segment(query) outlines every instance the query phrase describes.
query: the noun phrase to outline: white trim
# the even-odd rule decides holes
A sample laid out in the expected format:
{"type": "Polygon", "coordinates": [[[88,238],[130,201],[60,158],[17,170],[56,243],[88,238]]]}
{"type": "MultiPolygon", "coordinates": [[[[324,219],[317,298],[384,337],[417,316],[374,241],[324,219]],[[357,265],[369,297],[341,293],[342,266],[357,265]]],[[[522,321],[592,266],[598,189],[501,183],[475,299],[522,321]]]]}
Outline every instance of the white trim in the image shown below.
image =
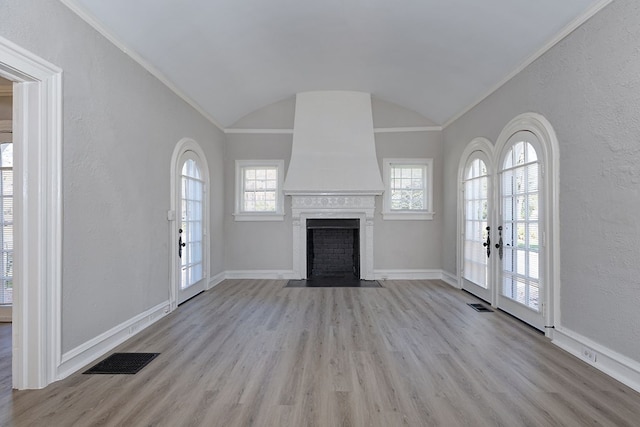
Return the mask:
{"type": "Polygon", "coordinates": [[[384,220],[432,220],[434,215],[433,202],[433,158],[383,158],[383,180],[385,188],[383,195],[382,214],[384,220]],[[390,177],[393,166],[401,167],[418,166],[424,168],[426,175],[424,178],[425,193],[424,202],[426,206],[426,210],[391,210],[391,195],[392,197],[390,177]]]}
{"type": "Polygon", "coordinates": [[[442,126],[419,126],[421,127],[415,126],[417,127],[400,127],[378,128],[374,128],[374,134],[379,133],[400,133],[421,132],[434,132],[443,130],[442,126]]]}
{"type": "Polygon", "coordinates": [[[446,121],[441,127],[445,129],[453,123],[471,110],[499,89],[527,67],[578,28],[614,0],[602,0],[593,5],[581,15],[577,17],[556,34],[540,48],[526,59],[518,66],[488,90],[476,100],[446,121]]]}
{"type": "MultiPolygon", "coordinates": [[[[224,128],[224,134],[293,134],[295,130],[286,128],[278,129],[256,128],[224,128]]],[[[377,128],[372,129],[374,133],[399,133],[422,132],[434,132],[443,130],[443,126],[412,126],[410,127],[399,127],[377,128]]]]}
{"type": "Polygon", "coordinates": [[[283,280],[300,279],[293,270],[230,270],[225,272],[225,279],[239,279],[272,280],[283,280]]]}
{"type": "Polygon", "coordinates": [[[13,111],[13,129],[14,141],[18,141],[14,150],[14,172],[17,177],[15,184],[15,194],[23,195],[15,200],[14,233],[17,243],[14,258],[14,278],[18,285],[14,291],[12,373],[13,387],[20,389],[44,387],[56,379],[61,357],[61,299],[62,229],[62,70],[0,36],[0,76],[14,82],[13,111]]]}
{"type": "MultiPolygon", "coordinates": [[[[560,271],[559,184],[559,143],[553,127],[547,119],[539,114],[530,112],[521,114],[512,119],[503,129],[498,137],[494,152],[494,161],[496,165],[495,184],[497,189],[497,178],[499,170],[499,162],[510,139],[516,132],[527,131],[535,135],[540,144],[541,152],[539,158],[543,166],[542,177],[545,203],[542,210],[544,221],[545,248],[543,260],[544,270],[544,276],[540,278],[543,285],[544,297],[543,314],[545,326],[553,326],[555,322],[560,323],[561,290],[560,271]]],[[[498,191],[494,191],[494,206],[499,206],[498,191]]],[[[545,333],[549,337],[552,329],[546,328],[545,333]]]]}
{"type": "Polygon", "coordinates": [[[167,300],[95,337],[67,352],[62,355],[61,364],[59,367],[57,380],[63,379],[104,355],[122,343],[156,322],[167,315],[170,311],[170,302],[167,300]]]}
{"type": "Polygon", "coordinates": [[[571,330],[561,327],[557,327],[553,330],[552,343],[596,368],[606,374],[637,391],[640,392],[640,363],[626,356],[620,354],[577,333],[571,330]],[[584,347],[587,347],[596,353],[596,357],[595,362],[586,358],[583,354],[584,347]]]}
{"type": "Polygon", "coordinates": [[[284,160],[278,159],[273,160],[235,160],[235,186],[234,191],[235,205],[235,209],[233,214],[235,221],[283,221],[284,217],[284,194],[282,190],[284,181],[285,170],[284,165],[284,160]],[[260,167],[276,168],[277,174],[276,211],[244,211],[242,204],[244,189],[244,183],[242,171],[245,168],[262,168],[260,167]]]}
{"type": "Polygon", "coordinates": [[[293,134],[293,129],[251,129],[229,128],[225,128],[224,131],[225,134],[293,134]]]}
{"type": "MultiPolygon", "coordinates": [[[[480,152],[484,154],[487,169],[490,173],[489,182],[490,188],[494,189],[491,177],[495,173],[493,164],[494,160],[494,152],[492,143],[488,139],[481,137],[477,137],[472,140],[463,151],[459,161],[457,177],[457,235],[456,233],[457,249],[456,253],[457,261],[457,277],[458,283],[456,287],[463,289],[464,249],[464,173],[471,155],[475,152],[480,152]]],[[[488,223],[492,226],[492,219],[493,211],[488,212],[488,223]]],[[[493,210],[493,200],[489,200],[491,208],[493,210]]],[[[490,283],[493,278],[489,278],[490,283]]],[[[490,272],[492,270],[489,265],[490,272]]],[[[495,299],[492,295],[492,300],[495,299]]]]}
{"type": "Polygon", "coordinates": [[[96,19],[89,11],[74,0],[60,0],[63,4],[109,41],[136,62],[143,68],[155,77],[177,96],[187,103],[220,130],[224,132],[224,127],[218,122],[196,102],[188,96],[168,79],[165,75],[143,58],[134,50],[129,47],[112,33],[96,19]]]}
{"type": "Polygon", "coordinates": [[[204,185],[204,221],[203,225],[204,229],[203,238],[203,270],[204,290],[209,285],[210,249],[211,234],[210,231],[210,197],[209,193],[210,183],[210,175],[207,158],[204,152],[200,146],[195,140],[188,138],[183,138],[177,143],[172,156],[170,166],[170,209],[168,214],[169,228],[169,245],[170,243],[169,260],[171,273],[170,290],[170,296],[169,300],[172,312],[177,308],[178,303],[180,280],[180,270],[177,265],[178,261],[178,253],[177,249],[178,241],[177,233],[178,225],[177,214],[180,203],[178,199],[180,195],[178,190],[181,177],[181,166],[179,163],[184,153],[188,151],[193,151],[199,158],[201,162],[204,185]]]}
{"type": "Polygon", "coordinates": [[[442,270],[442,275],[441,280],[453,287],[458,289],[462,289],[461,288],[458,276],[457,276],[446,271],[442,270]]]}
{"type": "Polygon", "coordinates": [[[225,280],[226,276],[225,272],[221,272],[210,278],[206,290],[209,290],[213,288],[225,280]]]}
{"type": "Polygon", "coordinates": [[[442,270],[436,269],[376,269],[373,273],[373,280],[434,280],[443,279],[443,274],[442,270]]]}

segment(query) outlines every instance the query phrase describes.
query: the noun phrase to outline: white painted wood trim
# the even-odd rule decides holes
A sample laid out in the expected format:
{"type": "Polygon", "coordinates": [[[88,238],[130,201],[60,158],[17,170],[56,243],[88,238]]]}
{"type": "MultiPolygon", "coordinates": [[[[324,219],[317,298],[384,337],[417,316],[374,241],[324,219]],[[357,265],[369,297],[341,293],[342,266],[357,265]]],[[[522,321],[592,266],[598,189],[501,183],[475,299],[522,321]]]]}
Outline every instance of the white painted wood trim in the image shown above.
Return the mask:
{"type": "Polygon", "coordinates": [[[14,278],[19,285],[14,292],[12,372],[13,387],[20,389],[44,387],[56,379],[61,357],[61,277],[62,253],[62,70],[0,36],[0,76],[14,82],[13,111],[13,133],[15,141],[19,141],[14,150],[14,174],[22,178],[15,181],[15,194],[21,194],[15,199],[14,231],[17,244],[14,256],[14,278]]]}
{"type": "Polygon", "coordinates": [[[446,271],[442,270],[442,275],[441,280],[453,287],[459,289],[461,289],[461,287],[458,276],[455,275],[446,271]]]}
{"type": "MultiPolygon", "coordinates": [[[[225,134],[294,134],[294,129],[271,129],[249,128],[244,129],[238,128],[227,128],[223,130],[225,134]]],[[[443,130],[442,126],[423,126],[419,127],[401,127],[379,128],[374,128],[374,133],[397,133],[420,132],[434,132],[443,130]]]]}
{"type": "Polygon", "coordinates": [[[374,269],[374,280],[433,280],[442,279],[443,275],[442,270],[436,269],[374,269]]]}
{"type": "Polygon", "coordinates": [[[533,54],[527,58],[515,69],[508,74],[501,80],[487,91],[475,101],[470,104],[445,122],[441,127],[445,129],[479,104],[504,85],[527,67],[544,54],[565,38],[614,0],[601,0],[593,5],[581,15],[577,17],[549,40],[539,49],[533,54]]]}
{"type": "Polygon", "coordinates": [[[230,270],[225,272],[225,279],[252,279],[275,280],[283,280],[300,279],[293,270],[230,270]]]}
{"type": "Polygon", "coordinates": [[[113,34],[95,18],[89,11],[74,0],[59,0],[66,6],[99,33],[161,82],[175,94],[183,100],[220,130],[224,132],[224,127],[214,118],[205,111],[201,106],[188,96],[168,79],[165,75],[140,56],[136,51],[132,49],[113,34]]]}
{"type": "Polygon", "coordinates": [[[168,300],[167,300],[95,337],[71,350],[63,354],[61,362],[56,380],[60,380],[66,377],[98,359],[125,341],[159,320],[167,315],[170,311],[170,305],[168,300]]]}
{"type": "Polygon", "coordinates": [[[553,330],[552,343],[582,360],[615,379],[639,392],[640,392],[640,363],[630,358],[620,354],[581,335],[569,329],[561,327],[557,327],[553,330]],[[587,347],[596,352],[596,361],[594,362],[583,356],[583,347],[587,347]]]}
{"type": "Polygon", "coordinates": [[[226,276],[225,272],[222,272],[217,274],[210,278],[208,285],[206,289],[207,290],[209,290],[213,288],[225,280],[226,276]]]}
{"type": "Polygon", "coordinates": [[[420,126],[416,127],[400,127],[378,128],[374,128],[374,133],[399,133],[422,132],[436,132],[444,130],[442,126],[420,126]]]}

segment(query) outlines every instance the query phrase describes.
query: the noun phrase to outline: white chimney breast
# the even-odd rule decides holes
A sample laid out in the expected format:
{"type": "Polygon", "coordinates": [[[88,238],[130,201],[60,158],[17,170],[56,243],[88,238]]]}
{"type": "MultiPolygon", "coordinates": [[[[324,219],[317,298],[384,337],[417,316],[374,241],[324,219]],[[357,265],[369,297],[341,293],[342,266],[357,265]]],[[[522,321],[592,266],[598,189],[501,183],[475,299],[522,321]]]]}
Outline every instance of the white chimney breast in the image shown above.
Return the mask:
{"type": "Polygon", "coordinates": [[[289,167],[283,187],[285,194],[295,195],[310,194],[381,194],[384,189],[376,156],[371,101],[371,95],[367,93],[348,91],[318,91],[297,94],[296,99],[292,153],[289,167]]]}

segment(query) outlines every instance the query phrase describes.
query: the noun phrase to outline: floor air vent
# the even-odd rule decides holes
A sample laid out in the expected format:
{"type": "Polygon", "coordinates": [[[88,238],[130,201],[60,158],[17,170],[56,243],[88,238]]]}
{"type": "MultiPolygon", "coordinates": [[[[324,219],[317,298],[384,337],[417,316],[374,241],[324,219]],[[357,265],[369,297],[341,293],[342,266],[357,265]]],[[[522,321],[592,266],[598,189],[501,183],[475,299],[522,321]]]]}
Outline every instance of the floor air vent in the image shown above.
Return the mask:
{"type": "Polygon", "coordinates": [[[82,374],[136,374],[161,353],[115,353],[113,354],[84,372],[82,374]]]}
{"type": "Polygon", "coordinates": [[[479,312],[493,312],[493,310],[489,308],[482,304],[478,303],[469,303],[466,305],[468,305],[474,309],[479,312]]]}

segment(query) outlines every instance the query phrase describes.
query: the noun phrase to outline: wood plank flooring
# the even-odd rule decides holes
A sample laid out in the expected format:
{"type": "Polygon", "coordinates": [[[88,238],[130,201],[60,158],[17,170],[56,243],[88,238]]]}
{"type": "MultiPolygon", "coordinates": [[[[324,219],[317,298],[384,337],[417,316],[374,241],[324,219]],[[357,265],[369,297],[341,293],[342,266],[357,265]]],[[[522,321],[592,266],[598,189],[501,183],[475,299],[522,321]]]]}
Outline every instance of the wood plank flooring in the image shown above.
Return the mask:
{"type": "Polygon", "coordinates": [[[161,352],[158,358],[136,375],[84,375],[77,373],[42,390],[10,391],[3,380],[0,392],[0,426],[296,426],[638,426],[640,421],[640,394],[610,378],[551,344],[544,336],[501,312],[480,313],[465,304],[478,300],[439,281],[386,281],[383,288],[284,288],[286,281],[264,280],[228,280],[188,302],[114,351],[161,352]]]}

